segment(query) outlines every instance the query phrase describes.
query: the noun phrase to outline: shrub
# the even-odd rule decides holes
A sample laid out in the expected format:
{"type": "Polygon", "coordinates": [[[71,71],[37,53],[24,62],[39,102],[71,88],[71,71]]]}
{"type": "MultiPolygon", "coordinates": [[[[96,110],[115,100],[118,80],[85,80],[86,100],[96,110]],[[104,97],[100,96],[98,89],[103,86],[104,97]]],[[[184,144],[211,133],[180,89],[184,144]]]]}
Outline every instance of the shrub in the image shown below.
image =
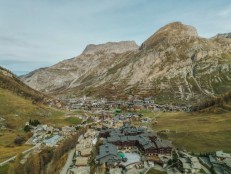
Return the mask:
{"type": "Polygon", "coordinates": [[[22,145],[25,140],[25,138],[20,136],[19,136],[15,138],[14,143],[17,145],[22,145]]]}

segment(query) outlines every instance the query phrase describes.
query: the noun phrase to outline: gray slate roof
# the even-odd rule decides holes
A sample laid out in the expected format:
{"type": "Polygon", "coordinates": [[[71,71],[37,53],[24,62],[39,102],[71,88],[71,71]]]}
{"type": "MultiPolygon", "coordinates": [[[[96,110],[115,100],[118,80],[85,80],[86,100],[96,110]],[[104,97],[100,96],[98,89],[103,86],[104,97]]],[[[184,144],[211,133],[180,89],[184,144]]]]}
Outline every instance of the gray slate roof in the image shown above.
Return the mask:
{"type": "Polygon", "coordinates": [[[102,164],[106,162],[108,163],[106,164],[110,164],[109,165],[114,163],[120,160],[120,159],[117,154],[117,149],[115,145],[108,143],[105,144],[100,146],[99,149],[99,155],[96,156],[96,160],[99,161],[99,164],[102,164]]]}

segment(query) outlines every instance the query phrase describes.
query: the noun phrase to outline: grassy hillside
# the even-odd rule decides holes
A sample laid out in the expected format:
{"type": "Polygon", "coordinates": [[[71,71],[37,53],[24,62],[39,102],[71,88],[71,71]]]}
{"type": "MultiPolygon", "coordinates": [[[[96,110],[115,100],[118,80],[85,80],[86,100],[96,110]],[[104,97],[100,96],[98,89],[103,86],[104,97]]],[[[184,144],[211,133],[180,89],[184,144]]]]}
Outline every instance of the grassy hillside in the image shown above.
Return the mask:
{"type": "Polygon", "coordinates": [[[63,123],[63,119],[59,118],[64,115],[63,111],[58,110],[53,108],[49,108],[43,105],[36,105],[32,104],[32,101],[16,95],[10,91],[3,89],[0,88],[0,99],[1,97],[0,104],[0,116],[7,120],[5,122],[8,128],[12,129],[16,129],[24,125],[27,120],[32,119],[37,119],[41,121],[42,122],[59,125],[61,123],[63,123]]]}
{"type": "Polygon", "coordinates": [[[211,152],[219,150],[223,150],[231,153],[231,131],[230,127],[231,123],[231,112],[227,110],[219,109],[217,112],[194,113],[192,115],[191,113],[177,112],[162,112],[156,113],[145,111],[147,112],[143,112],[144,115],[149,117],[156,118],[157,123],[154,125],[154,121],[147,125],[157,131],[158,131],[159,135],[172,141],[175,146],[179,148],[186,148],[186,150],[194,152],[211,152]]]}
{"type": "Polygon", "coordinates": [[[25,99],[24,97],[18,96],[14,93],[8,90],[0,88],[0,118],[5,119],[0,121],[0,127],[5,126],[7,129],[0,129],[0,152],[1,156],[0,158],[0,162],[5,160],[12,156],[16,155],[18,153],[30,148],[30,146],[21,145],[23,146],[16,146],[14,143],[14,139],[18,136],[24,136],[26,139],[28,136],[23,130],[25,123],[31,119],[36,119],[45,124],[54,125],[58,127],[71,124],[70,120],[66,119],[64,116],[64,111],[52,108],[47,107],[43,105],[34,105],[31,100],[25,99]]]}
{"type": "Polygon", "coordinates": [[[43,104],[49,103],[55,107],[58,101],[31,88],[24,84],[13,74],[9,71],[1,67],[0,68],[0,155],[0,162],[1,162],[9,158],[30,148],[32,146],[24,145],[20,145],[22,146],[15,145],[14,141],[18,136],[22,137],[26,140],[32,135],[26,134],[23,129],[26,122],[30,120],[39,120],[40,123],[52,125],[56,127],[62,127],[62,126],[76,123],[77,124],[82,120],[77,120],[73,118],[66,119],[64,116],[65,112],[60,110],[49,107],[43,104]]]}
{"type": "Polygon", "coordinates": [[[26,85],[22,82],[12,73],[6,69],[0,67],[0,88],[6,89],[11,91],[16,94],[20,96],[22,96],[28,99],[32,100],[36,102],[42,102],[45,96],[45,95],[39,92],[34,90],[28,86],[26,85]]]}

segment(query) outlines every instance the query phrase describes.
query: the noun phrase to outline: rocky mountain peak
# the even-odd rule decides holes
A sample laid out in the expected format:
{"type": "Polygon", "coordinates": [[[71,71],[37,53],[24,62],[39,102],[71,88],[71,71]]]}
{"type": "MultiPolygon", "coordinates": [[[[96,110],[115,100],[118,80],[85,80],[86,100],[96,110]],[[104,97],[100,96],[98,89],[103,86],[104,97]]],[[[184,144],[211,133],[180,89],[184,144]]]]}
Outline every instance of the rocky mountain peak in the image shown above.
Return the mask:
{"type": "Polygon", "coordinates": [[[101,52],[108,53],[119,53],[117,54],[123,53],[127,51],[137,50],[138,49],[138,45],[133,41],[122,41],[120,42],[108,42],[104,44],[100,44],[96,45],[92,44],[88,45],[84,50],[82,54],[88,54],[103,53],[101,52]]]}
{"type": "Polygon", "coordinates": [[[180,22],[172,22],[174,23],[170,23],[161,28],[155,33],[156,35],[161,33],[165,33],[168,34],[168,33],[173,35],[178,34],[189,36],[198,36],[196,28],[195,28],[192,26],[187,25],[183,24],[180,22]]]}
{"type": "Polygon", "coordinates": [[[184,40],[182,39],[193,38],[198,37],[197,30],[192,26],[187,25],[183,24],[180,22],[172,22],[174,23],[170,23],[161,28],[150,37],[142,44],[142,48],[150,48],[160,43],[167,42],[170,44],[174,44],[179,41],[184,40]]]}

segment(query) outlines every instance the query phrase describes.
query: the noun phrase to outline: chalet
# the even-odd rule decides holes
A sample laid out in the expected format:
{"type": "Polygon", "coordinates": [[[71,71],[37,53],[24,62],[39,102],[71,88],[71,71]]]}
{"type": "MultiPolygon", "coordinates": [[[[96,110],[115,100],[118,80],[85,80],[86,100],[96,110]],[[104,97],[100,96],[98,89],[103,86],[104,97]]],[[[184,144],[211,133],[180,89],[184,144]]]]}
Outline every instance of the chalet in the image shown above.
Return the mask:
{"type": "Polygon", "coordinates": [[[64,136],[68,136],[69,135],[77,133],[76,132],[76,128],[74,127],[69,126],[65,126],[63,127],[62,128],[62,132],[64,136]]]}
{"type": "Polygon", "coordinates": [[[108,143],[105,144],[100,146],[99,149],[99,154],[97,155],[95,160],[97,164],[102,165],[104,165],[104,163],[107,167],[114,166],[120,162],[121,160],[117,153],[118,153],[117,150],[116,146],[112,144],[108,143]]]}
{"type": "Polygon", "coordinates": [[[157,133],[153,131],[154,132],[148,132],[146,135],[150,140],[154,142],[155,141],[157,140],[157,133]]]}
{"type": "Polygon", "coordinates": [[[80,150],[80,155],[83,157],[89,157],[91,155],[92,149],[93,148],[87,148],[83,149],[81,152],[80,150]]]}
{"type": "Polygon", "coordinates": [[[180,157],[179,159],[178,157],[177,164],[177,168],[183,173],[199,173],[199,172],[201,168],[201,166],[198,159],[195,157],[180,157]]]}
{"type": "Polygon", "coordinates": [[[91,129],[89,129],[85,134],[80,136],[78,139],[78,144],[76,144],[76,155],[80,157],[89,157],[91,155],[92,149],[95,144],[95,138],[96,132],[91,129]]]}
{"type": "Polygon", "coordinates": [[[213,169],[215,173],[221,173],[230,174],[231,168],[231,158],[229,158],[229,154],[227,155],[228,154],[223,154],[223,152],[221,151],[217,151],[214,155],[210,155],[207,157],[199,157],[200,162],[204,165],[209,169],[210,169],[214,168],[213,169]]]}
{"type": "Polygon", "coordinates": [[[88,165],[88,157],[76,157],[76,160],[75,164],[77,167],[86,166],[88,165]]]}
{"type": "Polygon", "coordinates": [[[137,127],[131,127],[130,125],[126,124],[120,128],[121,133],[124,133],[122,134],[132,136],[141,134],[145,132],[145,129],[140,127],[136,128],[137,127]]]}
{"type": "Polygon", "coordinates": [[[135,146],[139,148],[141,151],[150,156],[150,155],[167,154],[171,154],[172,149],[172,145],[170,141],[166,140],[157,140],[157,136],[156,132],[146,132],[145,128],[139,127],[137,128],[132,126],[128,124],[124,124],[123,126],[118,129],[109,129],[101,131],[100,136],[106,138],[106,142],[110,143],[118,147],[118,148],[123,147],[131,147],[135,146]]]}
{"type": "Polygon", "coordinates": [[[177,163],[177,168],[183,173],[189,173],[190,171],[190,165],[189,161],[185,158],[178,158],[177,163]]]}
{"type": "Polygon", "coordinates": [[[145,154],[149,156],[153,155],[157,155],[158,153],[158,149],[156,145],[150,140],[147,138],[149,137],[139,136],[138,141],[138,145],[139,149],[141,149],[145,154]]]}
{"type": "Polygon", "coordinates": [[[216,155],[217,160],[221,160],[220,161],[230,158],[228,159],[231,159],[231,155],[227,153],[225,153],[222,151],[218,151],[217,150],[216,155]]]}
{"type": "Polygon", "coordinates": [[[155,143],[158,149],[158,153],[161,154],[171,154],[172,150],[172,145],[170,141],[166,140],[156,140],[155,143]]]}
{"type": "Polygon", "coordinates": [[[100,131],[99,134],[100,139],[101,138],[105,138],[109,137],[109,132],[110,134],[111,129],[104,129],[100,131]]]}

